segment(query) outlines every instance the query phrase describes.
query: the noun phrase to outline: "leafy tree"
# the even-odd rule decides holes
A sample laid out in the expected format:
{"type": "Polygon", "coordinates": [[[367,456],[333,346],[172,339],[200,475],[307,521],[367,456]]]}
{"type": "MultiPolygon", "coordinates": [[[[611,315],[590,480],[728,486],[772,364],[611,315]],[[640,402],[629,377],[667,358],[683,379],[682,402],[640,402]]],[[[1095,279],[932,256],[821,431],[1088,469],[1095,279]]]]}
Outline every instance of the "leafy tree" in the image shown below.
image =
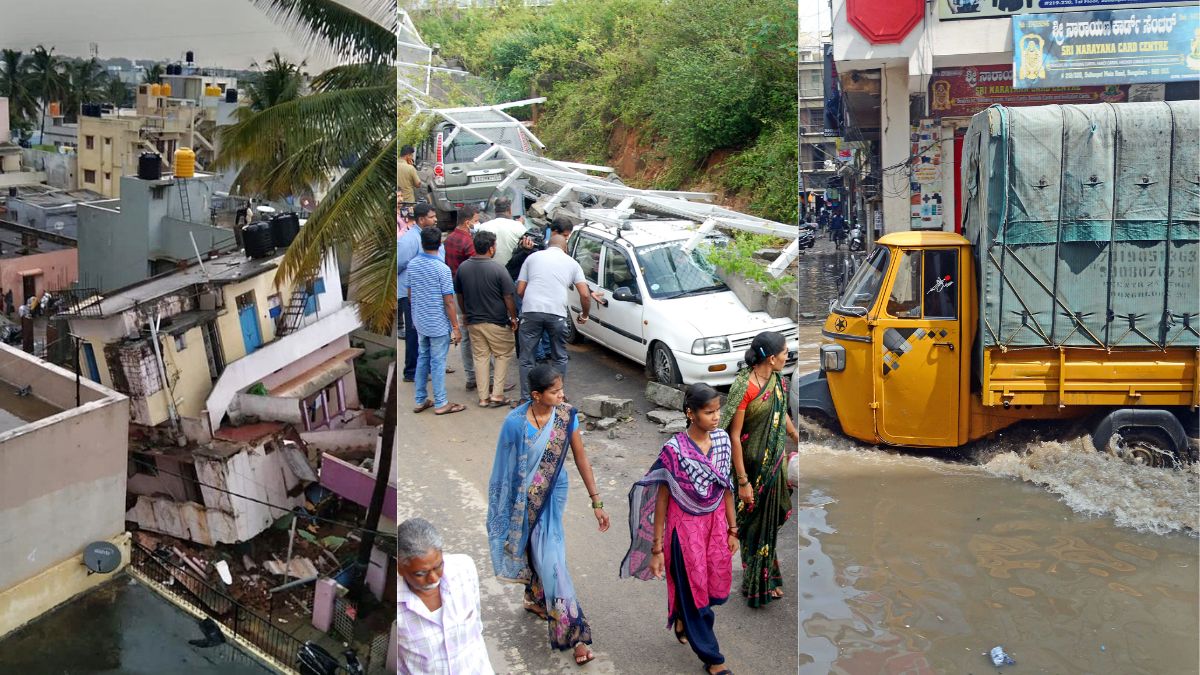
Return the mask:
{"type": "Polygon", "coordinates": [[[144,70],[143,77],[143,83],[148,84],[161,84],[162,77],[165,73],[165,69],[162,64],[154,63],[151,67],[144,70]]]}
{"type": "Polygon", "coordinates": [[[9,101],[10,129],[29,130],[33,119],[37,114],[38,104],[36,95],[32,89],[27,70],[28,58],[22,59],[22,52],[18,50],[6,49],[0,51],[0,96],[6,97],[9,101]]]}
{"type": "Polygon", "coordinates": [[[53,48],[47,49],[39,44],[31,53],[28,59],[27,69],[29,86],[40,102],[40,132],[44,133],[46,112],[49,102],[62,99],[67,89],[67,79],[62,61],[53,54],[53,48]]]}
{"type": "Polygon", "coordinates": [[[77,120],[82,103],[99,102],[108,99],[108,75],[95,57],[84,60],[80,60],[65,64],[63,70],[66,82],[64,113],[70,120],[77,120]]]}
{"type": "Polygon", "coordinates": [[[326,177],[338,175],[283,259],[279,272],[281,280],[307,279],[317,273],[324,255],[333,248],[349,247],[356,261],[350,280],[357,285],[359,314],[367,328],[380,333],[390,333],[394,322],[396,289],[395,278],[394,213],[395,167],[397,156],[395,37],[393,30],[397,9],[395,0],[366,0],[359,12],[332,0],[254,0],[256,5],[335,57],[340,64],[318,75],[311,84],[311,92],[258,110],[222,130],[222,148],[215,165],[219,168],[269,163],[284,154],[282,159],[265,178],[269,186],[288,186],[295,193],[326,177]]]}
{"type": "Polygon", "coordinates": [[[118,108],[129,105],[131,97],[131,88],[118,78],[114,76],[109,79],[105,88],[105,100],[118,108]]]}

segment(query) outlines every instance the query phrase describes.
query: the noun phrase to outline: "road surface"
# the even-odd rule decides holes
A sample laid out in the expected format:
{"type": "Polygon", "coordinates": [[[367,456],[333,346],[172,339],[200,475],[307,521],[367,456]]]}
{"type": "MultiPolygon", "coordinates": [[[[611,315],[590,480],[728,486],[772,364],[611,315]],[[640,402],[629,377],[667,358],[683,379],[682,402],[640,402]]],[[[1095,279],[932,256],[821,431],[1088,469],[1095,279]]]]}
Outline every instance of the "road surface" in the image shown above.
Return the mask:
{"type": "MultiPolygon", "coordinates": [[[[635,419],[618,427],[614,439],[599,431],[585,432],[584,441],[613,527],[599,534],[579,475],[570,459],[565,468],[571,482],[566,528],[569,567],[584,611],[592,626],[596,660],[585,667],[591,673],[699,673],[700,661],[666,629],[666,582],[618,579],[618,568],[629,544],[627,491],[633,482],[643,476],[666,438],[644,417],[649,405],[644,400],[645,377],[640,366],[591,343],[572,347],[566,390],[574,401],[595,393],[634,399],[635,419]]],[[[576,669],[570,651],[551,653],[544,624],[522,610],[522,587],[498,581],[491,573],[485,526],[487,489],[498,430],[507,409],[479,410],[474,392],[466,392],[457,350],[452,350],[449,363],[459,371],[448,376],[451,399],[469,406],[465,412],[439,418],[430,413],[412,414],[413,386],[402,382],[400,392],[398,475],[399,520],[421,515],[441,528],[447,552],[470,554],[480,572],[484,630],[493,667],[499,673],[562,673],[576,669]]],[[[740,559],[734,559],[734,594],[726,605],[716,608],[716,632],[729,667],[736,673],[788,673],[797,671],[796,528],[791,520],[781,530],[779,546],[787,596],[763,609],[751,610],[739,599],[740,559]]]]}

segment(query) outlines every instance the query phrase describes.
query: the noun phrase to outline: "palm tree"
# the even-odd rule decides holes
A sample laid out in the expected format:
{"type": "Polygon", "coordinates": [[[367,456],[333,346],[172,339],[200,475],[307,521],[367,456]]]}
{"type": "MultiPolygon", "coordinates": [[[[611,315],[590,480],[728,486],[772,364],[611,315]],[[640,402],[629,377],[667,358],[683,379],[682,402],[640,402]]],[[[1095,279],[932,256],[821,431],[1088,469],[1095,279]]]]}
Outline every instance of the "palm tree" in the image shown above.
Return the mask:
{"type": "MultiPolygon", "coordinates": [[[[280,132],[274,139],[275,151],[269,154],[264,152],[242,165],[234,182],[247,194],[256,194],[267,199],[278,199],[292,195],[307,193],[316,185],[326,182],[326,175],[319,170],[305,175],[277,170],[291,159],[284,135],[280,132]]],[[[301,72],[304,62],[298,65],[286,60],[276,49],[268,61],[266,69],[261,71],[246,87],[247,105],[235,110],[235,119],[245,123],[257,114],[278,105],[295,100],[300,96],[304,85],[305,75],[301,72]]],[[[265,138],[259,145],[266,146],[265,138]]]]}
{"type": "Polygon", "coordinates": [[[114,106],[118,108],[127,105],[129,98],[130,88],[116,76],[112,76],[109,80],[105,89],[105,99],[114,106]]]}
{"type": "Polygon", "coordinates": [[[37,45],[30,54],[27,65],[29,78],[30,88],[40,101],[41,109],[40,133],[44,133],[46,109],[50,101],[62,99],[66,89],[67,82],[61,60],[53,54],[53,47],[48,50],[42,45],[37,45]]]}
{"type": "Polygon", "coordinates": [[[145,69],[143,77],[143,82],[147,84],[152,84],[161,83],[161,79],[165,72],[164,68],[160,63],[155,63],[149,68],[145,69]]]}
{"type": "Polygon", "coordinates": [[[248,106],[251,111],[258,112],[278,104],[293,100],[299,97],[304,81],[304,75],[301,70],[307,64],[303,61],[297,65],[285,59],[276,49],[267,63],[267,68],[261,71],[260,75],[247,85],[248,106]]]}
{"type": "Polygon", "coordinates": [[[222,131],[222,150],[216,161],[217,168],[273,162],[282,148],[286,151],[282,161],[270,170],[269,181],[297,191],[340,174],[287,251],[278,272],[281,283],[315,276],[328,250],[350,248],[355,261],[350,283],[356,284],[359,316],[369,329],[382,334],[390,334],[394,320],[396,291],[395,277],[394,204],[396,150],[396,86],[394,26],[397,14],[396,0],[365,0],[359,12],[332,0],[253,0],[259,7],[329,53],[340,64],[320,74],[312,82],[311,93],[270,105],[245,117],[222,131]]]}
{"type": "Polygon", "coordinates": [[[100,101],[108,98],[107,75],[96,58],[67,63],[64,70],[67,81],[64,114],[73,120],[78,118],[80,107],[84,103],[100,101]]]}
{"type": "Polygon", "coordinates": [[[22,52],[18,50],[6,49],[0,51],[0,96],[6,97],[9,101],[10,129],[28,129],[37,110],[36,96],[31,89],[27,71],[28,59],[22,59],[22,52]]]}

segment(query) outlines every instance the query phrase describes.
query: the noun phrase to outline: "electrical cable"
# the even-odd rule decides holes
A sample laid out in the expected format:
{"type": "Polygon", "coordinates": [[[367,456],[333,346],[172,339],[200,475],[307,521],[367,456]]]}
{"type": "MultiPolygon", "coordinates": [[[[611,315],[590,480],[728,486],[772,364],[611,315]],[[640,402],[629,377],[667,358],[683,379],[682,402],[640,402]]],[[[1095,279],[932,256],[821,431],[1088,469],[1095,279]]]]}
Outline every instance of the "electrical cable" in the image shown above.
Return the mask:
{"type": "MultiPolygon", "coordinates": [[[[198,479],[160,468],[155,464],[139,459],[131,454],[131,461],[159,472],[193,482],[197,485],[205,487],[288,513],[295,513],[295,507],[284,507],[252,497],[233,492],[223,488],[205,483],[198,479]]],[[[306,513],[297,517],[300,517],[345,527],[351,530],[365,533],[372,532],[377,535],[387,537],[394,537],[396,533],[377,530],[373,530],[341,521],[313,514],[306,513]]]]}

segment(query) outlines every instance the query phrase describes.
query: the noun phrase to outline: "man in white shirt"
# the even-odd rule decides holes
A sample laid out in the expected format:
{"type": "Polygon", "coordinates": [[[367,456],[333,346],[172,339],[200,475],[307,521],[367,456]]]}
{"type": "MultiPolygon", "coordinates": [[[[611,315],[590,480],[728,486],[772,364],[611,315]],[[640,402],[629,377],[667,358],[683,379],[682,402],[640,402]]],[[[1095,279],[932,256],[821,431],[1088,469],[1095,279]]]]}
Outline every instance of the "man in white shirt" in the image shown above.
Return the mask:
{"type": "Polygon", "coordinates": [[[397,568],[398,572],[397,633],[398,646],[397,671],[399,675],[493,675],[482,633],[478,575],[473,561],[469,556],[460,554],[442,555],[442,538],[432,524],[422,518],[412,518],[401,524],[397,531],[397,568]]]}
{"type": "Polygon", "coordinates": [[[544,332],[550,336],[551,363],[565,378],[567,368],[566,333],[568,317],[567,305],[569,289],[574,288],[580,297],[581,311],[577,321],[581,324],[586,323],[589,317],[591,296],[580,264],[566,252],[567,239],[562,233],[552,235],[547,249],[532,254],[525,261],[517,279],[517,294],[522,298],[520,323],[518,332],[522,401],[530,399],[528,376],[534,365],[535,349],[544,332]]]}
{"type": "Polygon", "coordinates": [[[511,200],[505,197],[500,197],[495,201],[494,210],[496,217],[484,223],[476,225],[475,230],[493,232],[496,236],[496,252],[493,259],[502,266],[506,266],[527,230],[526,225],[511,218],[511,200]]]}

